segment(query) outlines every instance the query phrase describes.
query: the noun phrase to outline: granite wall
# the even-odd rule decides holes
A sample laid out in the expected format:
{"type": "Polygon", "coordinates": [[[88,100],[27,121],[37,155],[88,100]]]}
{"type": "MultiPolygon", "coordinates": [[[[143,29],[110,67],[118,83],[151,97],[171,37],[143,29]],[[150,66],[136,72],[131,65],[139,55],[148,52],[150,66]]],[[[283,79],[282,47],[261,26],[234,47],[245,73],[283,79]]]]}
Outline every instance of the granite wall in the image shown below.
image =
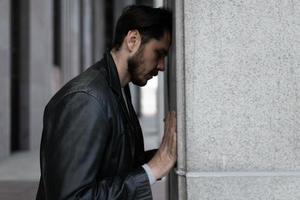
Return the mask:
{"type": "Polygon", "coordinates": [[[288,0],[255,1],[247,0],[243,1],[231,0],[220,1],[176,0],[173,6],[175,13],[176,83],[179,143],[178,154],[179,199],[213,199],[217,200],[226,199],[234,200],[263,199],[300,199],[300,48],[300,2],[288,0]]]}

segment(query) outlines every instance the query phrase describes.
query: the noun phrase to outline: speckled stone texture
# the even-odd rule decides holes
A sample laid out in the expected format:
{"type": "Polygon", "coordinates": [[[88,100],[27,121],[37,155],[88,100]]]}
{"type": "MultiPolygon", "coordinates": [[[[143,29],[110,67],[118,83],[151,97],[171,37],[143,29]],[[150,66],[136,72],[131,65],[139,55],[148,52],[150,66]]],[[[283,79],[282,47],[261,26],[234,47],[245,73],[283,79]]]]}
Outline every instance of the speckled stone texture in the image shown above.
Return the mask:
{"type": "Polygon", "coordinates": [[[300,183],[300,177],[228,177],[224,178],[220,177],[213,178],[207,178],[189,179],[187,183],[188,189],[188,199],[191,200],[300,200],[300,191],[299,187],[300,183]]]}
{"type": "Polygon", "coordinates": [[[0,144],[0,159],[8,155],[10,150],[10,145],[9,147],[10,141],[10,111],[9,113],[10,105],[10,26],[9,28],[10,20],[10,11],[9,0],[1,0],[0,3],[0,87],[0,144]]]}
{"type": "Polygon", "coordinates": [[[186,178],[186,188],[179,188],[179,195],[184,194],[178,199],[207,200],[247,200],[251,199],[272,200],[300,200],[300,67],[300,1],[284,0],[257,1],[247,0],[211,0],[207,1],[191,0],[180,1],[176,0],[176,52],[182,52],[183,58],[177,53],[176,57],[183,60],[182,65],[177,61],[177,92],[182,96],[177,96],[185,109],[179,109],[179,154],[178,165],[181,176],[185,176],[185,171],[193,176],[186,178]],[[222,177],[215,177],[219,173],[228,174],[222,177]],[[239,175],[233,177],[227,175],[233,172],[239,175]],[[250,173],[244,177],[240,175],[250,173]],[[294,175],[285,176],[290,173],[294,175]]]}
{"type": "Polygon", "coordinates": [[[187,165],[189,170],[213,171],[252,170],[300,170],[300,29],[300,1],[280,0],[266,1],[206,1],[190,0],[185,2],[185,45],[186,101],[187,145],[187,165]]]}

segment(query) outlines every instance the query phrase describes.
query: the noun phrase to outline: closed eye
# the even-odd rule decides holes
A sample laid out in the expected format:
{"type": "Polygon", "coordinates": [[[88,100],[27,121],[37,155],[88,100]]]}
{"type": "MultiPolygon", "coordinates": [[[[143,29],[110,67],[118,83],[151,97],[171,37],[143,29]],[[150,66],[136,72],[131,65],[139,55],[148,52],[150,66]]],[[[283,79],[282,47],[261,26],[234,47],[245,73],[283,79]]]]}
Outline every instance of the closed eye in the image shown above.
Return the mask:
{"type": "Polygon", "coordinates": [[[167,51],[163,50],[156,50],[156,55],[158,59],[164,58],[167,54],[167,51]]]}

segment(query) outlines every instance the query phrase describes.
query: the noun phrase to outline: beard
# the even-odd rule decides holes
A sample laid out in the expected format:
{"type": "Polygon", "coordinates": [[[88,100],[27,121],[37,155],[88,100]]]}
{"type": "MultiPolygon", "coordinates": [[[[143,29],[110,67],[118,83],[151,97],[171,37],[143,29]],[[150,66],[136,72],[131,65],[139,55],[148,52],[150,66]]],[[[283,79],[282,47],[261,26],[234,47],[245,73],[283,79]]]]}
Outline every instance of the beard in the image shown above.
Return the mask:
{"type": "Polygon", "coordinates": [[[140,71],[140,67],[143,63],[143,57],[144,49],[144,45],[141,45],[137,52],[132,56],[133,57],[128,58],[127,62],[128,66],[128,73],[130,74],[131,80],[132,83],[139,86],[143,86],[146,85],[147,81],[141,77],[139,77],[140,71]]]}

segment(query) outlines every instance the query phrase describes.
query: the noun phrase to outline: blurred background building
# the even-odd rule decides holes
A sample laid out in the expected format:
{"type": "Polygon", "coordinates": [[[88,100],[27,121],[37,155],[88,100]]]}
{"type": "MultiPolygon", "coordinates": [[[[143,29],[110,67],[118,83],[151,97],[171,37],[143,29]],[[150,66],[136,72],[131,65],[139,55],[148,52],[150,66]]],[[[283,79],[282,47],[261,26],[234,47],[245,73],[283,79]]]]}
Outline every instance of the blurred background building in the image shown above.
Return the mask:
{"type": "MultiPolygon", "coordinates": [[[[131,4],[140,4],[156,6],[159,1],[145,0],[120,0],[112,1],[90,0],[70,0],[34,1],[12,0],[10,1],[1,1],[1,81],[2,85],[1,94],[1,148],[0,159],[19,151],[36,149],[39,147],[42,125],[42,117],[44,106],[49,99],[62,85],[100,59],[105,51],[110,48],[112,42],[114,25],[123,8],[131,4]]],[[[147,94],[138,88],[132,87],[136,109],[140,116],[148,115],[155,115],[157,110],[156,105],[155,93],[157,86],[157,79],[149,86],[154,102],[141,102],[148,99],[147,94]]]]}
{"type": "MultiPolygon", "coordinates": [[[[111,47],[116,22],[124,7],[134,4],[151,6],[156,7],[163,6],[163,0],[115,0],[109,1],[99,0],[4,0],[0,2],[0,36],[0,82],[2,86],[0,90],[0,178],[0,199],[30,199],[34,195],[39,177],[39,148],[42,130],[43,112],[45,106],[55,92],[68,81],[102,58],[105,51],[111,47]]],[[[163,107],[158,108],[158,100],[164,105],[163,94],[157,95],[163,92],[163,77],[160,75],[150,81],[147,87],[141,88],[131,85],[133,101],[136,110],[139,116],[145,137],[145,149],[157,148],[160,142],[163,111],[163,107]],[[158,82],[162,83],[158,89],[158,82]]],[[[161,190],[158,199],[165,199],[165,180],[158,186],[161,190]]]]}

